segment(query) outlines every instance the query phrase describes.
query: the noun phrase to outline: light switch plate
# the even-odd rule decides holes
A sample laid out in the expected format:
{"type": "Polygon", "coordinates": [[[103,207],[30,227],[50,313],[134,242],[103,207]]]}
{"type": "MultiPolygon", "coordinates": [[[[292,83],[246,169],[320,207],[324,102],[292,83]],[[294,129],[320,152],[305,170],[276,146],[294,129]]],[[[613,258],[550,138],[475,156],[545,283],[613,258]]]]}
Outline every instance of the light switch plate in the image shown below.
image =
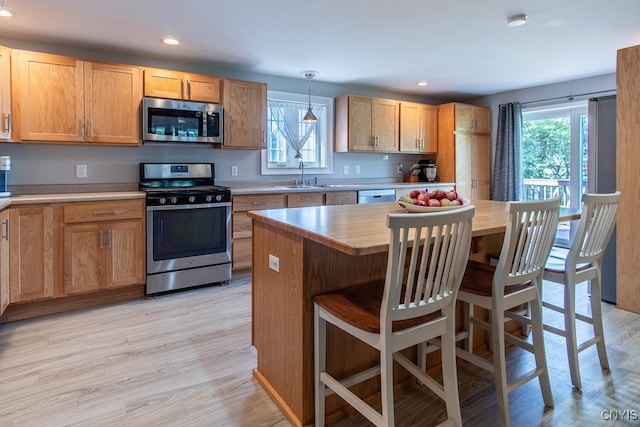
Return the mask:
{"type": "Polygon", "coordinates": [[[343,174],[348,175],[350,171],[349,170],[349,165],[344,165],[343,168],[343,174]]]}
{"type": "Polygon", "coordinates": [[[277,272],[279,272],[279,258],[273,255],[269,254],[269,268],[277,272]]]}

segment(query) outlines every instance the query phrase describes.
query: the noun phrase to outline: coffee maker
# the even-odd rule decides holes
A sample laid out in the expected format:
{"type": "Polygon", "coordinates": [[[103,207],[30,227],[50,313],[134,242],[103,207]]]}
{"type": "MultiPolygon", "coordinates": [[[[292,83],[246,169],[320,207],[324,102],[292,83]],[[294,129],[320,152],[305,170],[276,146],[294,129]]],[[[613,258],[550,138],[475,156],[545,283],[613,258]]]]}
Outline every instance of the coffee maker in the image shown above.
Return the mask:
{"type": "Polygon", "coordinates": [[[11,170],[11,160],[10,156],[0,156],[0,197],[9,197],[11,193],[7,191],[8,179],[8,171],[11,170]]]}
{"type": "Polygon", "coordinates": [[[420,160],[418,163],[420,167],[419,177],[419,181],[424,182],[432,182],[430,183],[436,182],[436,166],[434,160],[428,159],[430,160],[420,160]]]}

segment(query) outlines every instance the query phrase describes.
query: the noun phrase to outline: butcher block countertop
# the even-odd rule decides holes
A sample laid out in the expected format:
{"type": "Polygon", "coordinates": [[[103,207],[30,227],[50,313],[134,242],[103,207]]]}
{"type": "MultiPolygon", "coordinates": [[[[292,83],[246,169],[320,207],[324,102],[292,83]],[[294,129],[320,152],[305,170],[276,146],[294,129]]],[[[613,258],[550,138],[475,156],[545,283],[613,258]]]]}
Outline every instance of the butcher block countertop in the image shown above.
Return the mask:
{"type": "Polygon", "coordinates": [[[9,197],[0,201],[0,209],[11,205],[19,205],[43,203],[79,202],[88,201],[105,201],[114,200],[141,199],[145,199],[145,193],[140,191],[131,191],[127,192],[102,192],[80,193],[47,194],[31,195],[22,195],[9,197]]]}
{"type": "MultiPolygon", "coordinates": [[[[327,206],[251,211],[248,215],[255,220],[278,227],[286,231],[350,255],[363,255],[388,251],[389,231],[386,225],[386,218],[388,213],[403,213],[407,211],[394,202],[385,203],[327,206]]],[[[473,224],[472,236],[477,237],[505,232],[507,220],[506,202],[483,200],[472,200],[471,202],[476,208],[473,224]]],[[[563,209],[561,213],[561,220],[576,219],[577,212],[563,209]]]]}

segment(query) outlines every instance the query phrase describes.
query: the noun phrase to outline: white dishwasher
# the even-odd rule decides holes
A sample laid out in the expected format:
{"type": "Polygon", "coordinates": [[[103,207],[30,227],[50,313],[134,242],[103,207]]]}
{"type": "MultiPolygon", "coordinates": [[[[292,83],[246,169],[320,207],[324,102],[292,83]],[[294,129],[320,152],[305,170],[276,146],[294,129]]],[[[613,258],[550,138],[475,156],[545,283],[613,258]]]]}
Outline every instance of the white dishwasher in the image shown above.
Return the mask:
{"type": "Polygon", "coordinates": [[[369,203],[384,202],[395,201],[395,189],[376,189],[374,190],[358,190],[358,203],[369,203]]]}

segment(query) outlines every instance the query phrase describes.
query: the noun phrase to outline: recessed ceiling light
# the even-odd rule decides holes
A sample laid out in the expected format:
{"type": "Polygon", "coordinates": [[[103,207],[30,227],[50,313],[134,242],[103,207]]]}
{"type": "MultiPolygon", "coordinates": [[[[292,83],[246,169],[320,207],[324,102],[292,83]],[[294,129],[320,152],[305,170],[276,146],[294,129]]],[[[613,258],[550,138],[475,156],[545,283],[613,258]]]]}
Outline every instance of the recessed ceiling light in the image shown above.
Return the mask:
{"type": "Polygon", "coordinates": [[[0,17],[12,17],[16,16],[16,14],[10,10],[4,8],[4,0],[0,0],[0,17]]]}
{"type": "Polygon", "coordinates": [[[174,45],[178,45],[181,43],[174,37],[170,36],[166,36],[162,38],[163,43],[174,46],[174,45]]]}
{"type": "Polygon", "coordinates": [[[419,86],[427,86],[428,84],[428,82],[424,81],[419,81],[421,82],[417,82],[416,85],[419,86]]]}
{"type": "Polygon", "coordinates": [[[524,25],[527,21],[527,15],[525,14],[516,14],[518,15],[514,15],[507,18],[507,25],[511,27],[515,27],[524,25]]]}

